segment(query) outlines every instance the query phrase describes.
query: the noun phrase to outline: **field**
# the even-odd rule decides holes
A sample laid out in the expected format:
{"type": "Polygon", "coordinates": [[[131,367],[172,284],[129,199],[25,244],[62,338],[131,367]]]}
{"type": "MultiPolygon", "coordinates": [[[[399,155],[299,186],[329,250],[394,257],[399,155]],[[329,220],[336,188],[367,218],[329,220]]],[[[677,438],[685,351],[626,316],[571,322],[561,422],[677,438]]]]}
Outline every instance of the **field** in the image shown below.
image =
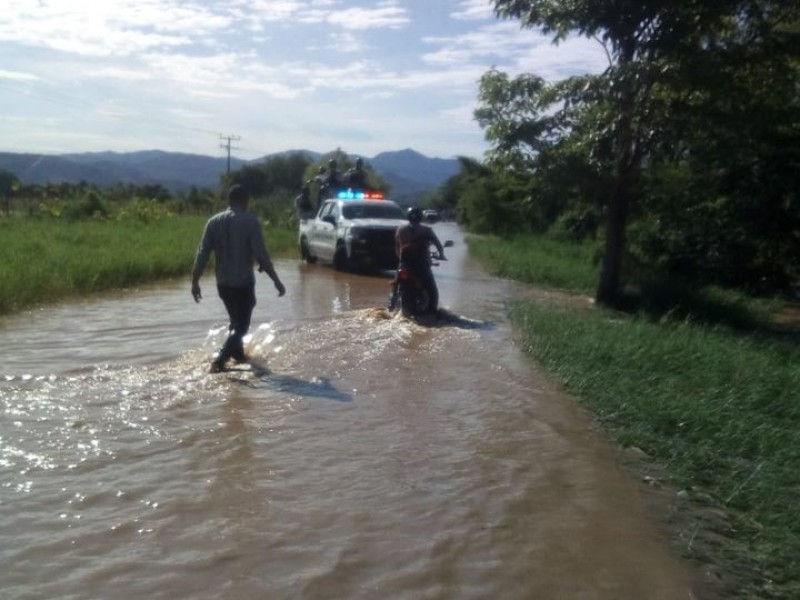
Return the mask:
{"type": "MultiPolygon", "coordinates": [[[[148,221],[136,220],[92,220],[70,221],[56,219],[0,218],[0,279],[0,315],[39,304],[57,301],[71,296],[130,286],[147,281],[173,277],[189,277],[195,251],[207,217],[195,216],[168,216],[148,221]]],[[[295,232],[281,229],[271,229],[264,232],[272,255],[293,251],[295,243],[295,232]]]]}

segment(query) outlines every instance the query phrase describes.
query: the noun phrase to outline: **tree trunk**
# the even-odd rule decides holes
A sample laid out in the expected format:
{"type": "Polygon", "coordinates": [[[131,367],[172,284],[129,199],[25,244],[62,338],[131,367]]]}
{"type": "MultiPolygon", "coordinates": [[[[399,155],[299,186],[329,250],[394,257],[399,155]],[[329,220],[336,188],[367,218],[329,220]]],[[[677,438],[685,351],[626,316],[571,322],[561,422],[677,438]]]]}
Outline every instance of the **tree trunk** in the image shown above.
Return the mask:
{"type": "Polygon", "coordinates": [[[623,263],[626,249],[626,230],[630,205],[633,197],[639,169],[639,155],[634,134],[634,118],[636,95],[636,83],[627,68],[631,63],[634,54],[631,50],[622,69],[622,77],[619,104],[619,116],[616,127],[616,159],[614,181],[606,218],[606,238],[599,282],[595,298],[597,303],[609,307],[615,307],[619,305],[623,263]]]}
{"type": "Polygon", "coordinates": [[[627,219],[630,201],[628,185],[625,173],[618,172],[612,196],[609,203],[607,217],[605,246],[599,283],[596,295],[596,302],[604,306],[615,307],[619,305],[619,294],[622,275],[622,266],[624,258],[626,245],[626,233],[627,219]]]}

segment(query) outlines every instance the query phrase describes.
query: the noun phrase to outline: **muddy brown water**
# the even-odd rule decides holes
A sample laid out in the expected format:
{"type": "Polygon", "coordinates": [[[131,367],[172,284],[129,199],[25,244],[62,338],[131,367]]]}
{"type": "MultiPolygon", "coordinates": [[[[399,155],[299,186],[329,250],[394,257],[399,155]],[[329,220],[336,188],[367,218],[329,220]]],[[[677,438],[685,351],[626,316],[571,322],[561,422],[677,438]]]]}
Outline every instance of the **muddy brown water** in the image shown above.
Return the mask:
{"type": "Polygon", "coordinates": [[[339,273],[326,266],[276,261],[289,293],[279,300],[263,275],[248,348],[257,368],[216,375],[206,374],[207,359],[224,335],[224,312],[209,274],[203,279],[205,299],[197,306],[190,297],[188,279],[16,315],[0,322],[0,593],[3,599],[73,598],[400,599],[686,599],[700,597],[693,572],[670,551],[665,534],[648,513],[640,484],[620,468],[610,447],[579,408],[555,388],[513,342],[503,303],[515,291],[512,283],[489,277],[468,259],[462,234],[452,226],[436,225],[440,236],[457,242],[437,274],[443,304],[455,318],[437,327],[424,327],[381,313],[388,291],[387,278],[339,273]]]}

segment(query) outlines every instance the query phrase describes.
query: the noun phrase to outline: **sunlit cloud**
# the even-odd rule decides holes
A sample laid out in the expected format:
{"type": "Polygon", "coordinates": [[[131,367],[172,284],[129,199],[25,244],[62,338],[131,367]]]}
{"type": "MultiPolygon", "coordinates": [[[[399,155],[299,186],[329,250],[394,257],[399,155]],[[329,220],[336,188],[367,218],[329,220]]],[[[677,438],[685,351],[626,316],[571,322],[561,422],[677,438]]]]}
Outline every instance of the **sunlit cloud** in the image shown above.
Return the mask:
{"type": "Polygon", "coordinates": [[[203,31],[224,25],[225,21],[204,10],[187,8],[160,0],[105,0],[101,3],[74,0],[67,5],[63,3],[40,3],[27,0],[7,0],[12,6],[6,6],[0,21],[0,41],[15,42],[31,47],[45,48],[88,56],[130,55],[156,48],[188,45],[191,38],[182,32],[189,31],[195,36],[198,30],[203,31]]]}
{"type": "Polygon", "coordinates": [[[249,60],[247,56],[233,53],[226,53],[209,56],[171,55],[151,55],[146,58],[150,68],[159,74],[181,93],[221,98],[234,98],[243,92],[258,92],[279,98],[293,98],[302,93],[302,89],[286,83],[280,68],[271,67],[249,60]]]}
{"type": "Polygon", "coordinates": [[[222,35],[234,35],[242,29],[264,31],[269,23],[281,22],[324,23],[344,31],[403,27],[409,23],[408,11],[394,2],[381,3],[373,7],[340,7],[330,2],[312,2],[260,0],[253,2],[224,2],[220,0],[203,5],[172,0],[107,0],[101,1],[72,0],[68,3],[41,3],[30,0],[7,0],[0,21],[0,41],[8,41],[87,56],[132,55],[157,49],[176,48],[196,43],[214,45],[222,35]]]}
{"type": "Polygon", "coordinates": [[[176,118],[183,119],[188,119],[198,121],[211,119],[212,115],[207,111],[194,110],[185,108],[169,108],[166,112],[176,118]]]}
{"type": "Polygon", "coordinates": [[[373,8],[352,8],[330,13],[326,21],[346,29],[352,29],[359,30],[379,28],[399,28],[406,25],[411,21],[404,8],[392,4],[373,8]]]}
{"type": "Polygon", "coordinates": [[[121,105],[113,101],[107,101],[95,107],[94,108],[95,113],[106,117],[117,118],[131,118],[133,115],[121,105]]]}
{"type": "Polygon", "coordinates": [[[292,18],[308,7],[310,3],[294,0],[242,0],[235,2],[231,2],[231,9],[238,19],[251,19],[255,21],[274,22],[284,21],[292,18]]]}
{"type": "Polygon", "coordinates": [[[462,35],[449,37],[427,37],[423,41],[431,46],[438,46],[437,50],[422,55],[422,60],[433,66],[446,66],[472,64],[492,65],[501,64],[501,68],[513,75],[525,72],[531,72],[548,79],[556,79],[591,72],[600,72],[608,65],[599,42],[583,37],[573,36],[555,45],[552,38],[531,30],[522,30],[517,23],[504,21],[486,25],[462,35]]]}
{"type": "Polygon", "coordinates": [[[518,26],[510,22],[500,22],[484,26],[462,35],[449,37],[426,37],[423,41],[429,45],[439,46],[439,50],[423,55],[423,59],[428,63],[448,64],[478,60],[485,62],[493,57],[501,57],[505,60],[516,57],[526,52],[531,46],[550,45],[550,40],[534,32],[528,31],[521,31],[518,26]]]}
{"type": "Polygon", "coordinates": [[[458,9],[450,15],[455,19],[468,21],[475,20],[484,20],[494,18],[493,3],[489,0],[460,0],[458,9]]]}
{"type": "Polygon", "coordinates": [[[482,143],[482,133],[471,117],[481,75],[494,66],[513,75],[529,71],[551,79],[604,68],[604,54],[587,40],[569,40],[557,47],[536,31],[521,29],[517,20],[497,20],[489,0],[221,0],[4,0],[0,17],[0,115],[31,116],[25,125],[4,122],[3,150],[63,144],[73,151],[97,144],[100,149],[153,148],[200,150],[219,141],[208,130],[220,128],[252,138],[248,147],[269,143],[276,152],[308,141],[310,149],[323,150],[358,138],[362,152],[407,147],[443,154],[472,154],[482,143]],[[33,132],[48,122],[58,122],[59,131],[33,132]],[[470,148],[447,151],[448,145],[468,144],[470,148]],[[355,127],[351,138],[339,139],[355,127]]]}
{"type": "Polygon", "coordinates": [[[547,80],[554,81],[577,75],[581,75],[589,73],[600,73],[608,67],[607,59],[599,42],[583,37],[572,37],[556,45],[551,43],[535,45],[516,55],[513,63],[509,64],[507,70],[513,74],[531,72],[547,80]]]}
{"type": "Polygon", "coordinates": [[[36,75],[30,73],[26,73],[13,71],[9,71],[0,69],[0,80],[4,80],[22,82],[38,81],[41,78],[36,75]]]}
{"type": "Polygon", "coordinates": [[[468,122],[474,120],[474,113],[477,103],[472,103],[444,109],[439,112],[440,115],[453,121],[468,122]]]}
{"type": "Polygon", "coordinates": [[[363,52],[367,46],[361,37],[351,32],[343,32],[334,36],[332,44],[333,48],[338,52],[348,54],[363,52]]]}
{"type": "Polygon", "coordinates": [[[153,74],[142,70],[108,67],[104,67],[85,71],[83,75],[88,78],[109,79],[120,80],[132,82],[139,82],[153,79],[153,74]]]}

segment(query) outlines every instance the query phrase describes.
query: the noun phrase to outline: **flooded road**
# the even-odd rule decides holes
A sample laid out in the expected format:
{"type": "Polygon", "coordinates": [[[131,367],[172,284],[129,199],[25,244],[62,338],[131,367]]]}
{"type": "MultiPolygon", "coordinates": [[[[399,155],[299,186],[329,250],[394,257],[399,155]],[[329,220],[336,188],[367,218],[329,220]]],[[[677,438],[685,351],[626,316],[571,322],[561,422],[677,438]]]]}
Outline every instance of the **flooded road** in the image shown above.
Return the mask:
{"type": "Polygon", "coordinates": [[[331,267],[278,260],[275,266],[289,291],[278,300],[268,279],[261,274],[249,348],[260,368],[207,375],[209,355],[222,341],[227,323],[209,271],[201,282],[205,298],[198,306],[191,299],[188,279],[40,310],[0,320],[0,587],[2,599],[75,598],[398,599],[685,599],[699,597],[687,568],[670,554],[664,534],[648,519],[638,485],[618,468],[612,451],[573,402],[561,396],[513,342],[503,303],[514,290],[510,283],[488,277],[468,259],[463,237],[453,226],[436,225],[440,237],[457,243],[436,273],[443,306],[462,318],[430,329],[381,314],[389,290],[386,278],[337,273],[331,267]]]}

